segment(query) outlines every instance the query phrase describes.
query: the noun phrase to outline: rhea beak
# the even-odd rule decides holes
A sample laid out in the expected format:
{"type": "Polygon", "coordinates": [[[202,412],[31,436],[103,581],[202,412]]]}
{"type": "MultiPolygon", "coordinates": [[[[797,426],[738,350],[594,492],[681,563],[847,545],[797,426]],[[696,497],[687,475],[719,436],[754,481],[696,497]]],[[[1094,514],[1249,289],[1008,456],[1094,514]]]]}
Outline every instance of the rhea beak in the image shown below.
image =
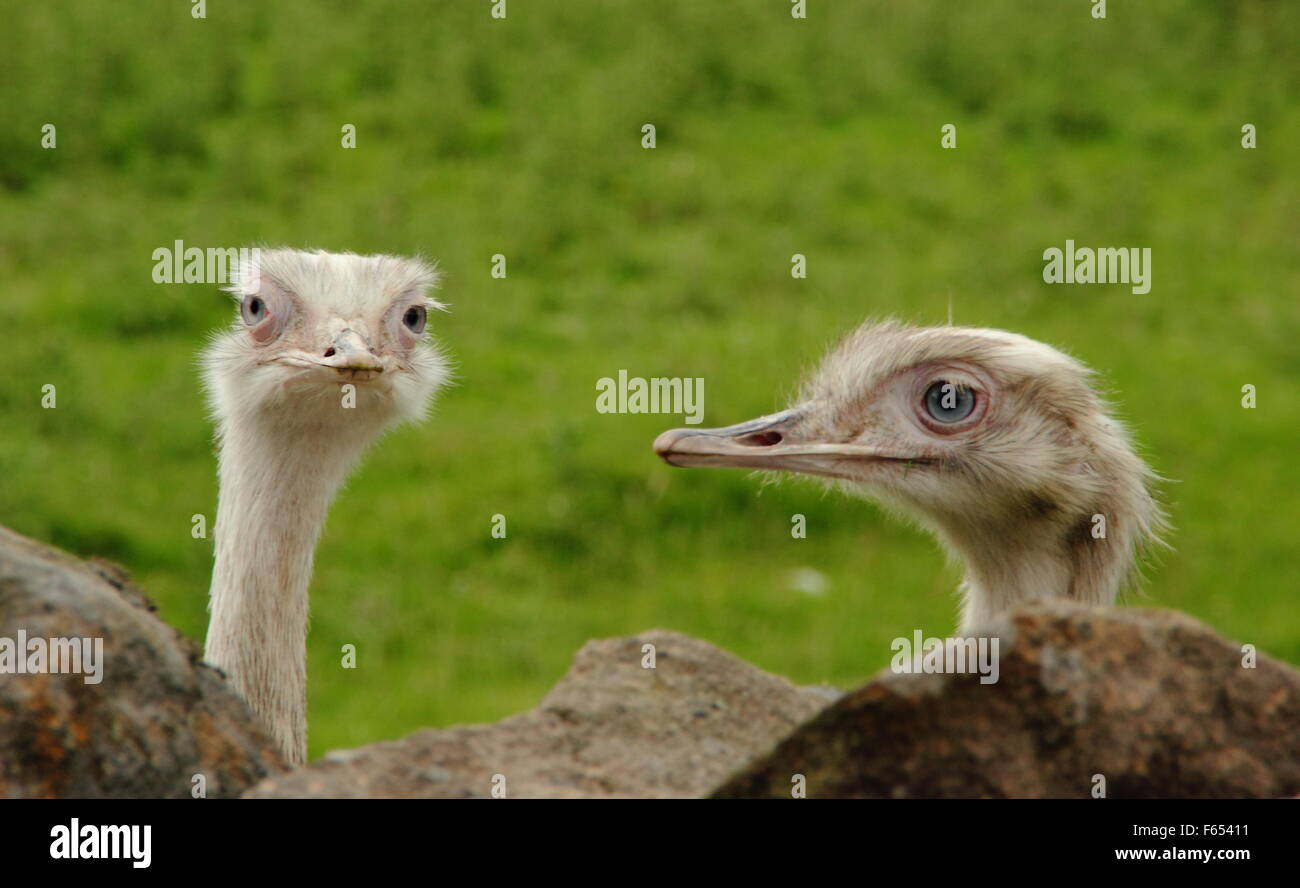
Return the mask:
{"type": "Polygon", "coordinates": [[[371,350],[363,338],[352,329],[345,329],[335,337],[330,348],[326,351],[323,359],[319,363],[323,366],[335,369],[341,375],[345,375],[355,378],[366,379],[385,370],[382,359],[371,350]]]}
{"type": "Polygon", "coordinates": [[[790,471],[836,478],[849,477],[852,462],[896,459],[872,447],[859,444],[818,441],[803,431],[808,404],[781,412],[723,428],[711,429],[680,428],[664,432],[654,442],[655,452],[668,464],[681,467],[724,467],[790,471]]]}

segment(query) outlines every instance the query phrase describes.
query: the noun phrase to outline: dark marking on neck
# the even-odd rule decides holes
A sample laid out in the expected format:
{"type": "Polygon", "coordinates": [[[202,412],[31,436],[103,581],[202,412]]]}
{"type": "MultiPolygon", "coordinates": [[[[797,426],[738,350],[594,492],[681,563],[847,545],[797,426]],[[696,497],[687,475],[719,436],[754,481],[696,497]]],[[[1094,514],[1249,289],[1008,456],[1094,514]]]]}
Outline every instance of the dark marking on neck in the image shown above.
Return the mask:
{"type": "Polygon", "coordinates": [[[1056,503],[1038,494],[1031,494],[1025,504],[1025,510],[1030,517],[1037,519],[1045,518],[1061,510],[1060,506],[1056,503]]]}

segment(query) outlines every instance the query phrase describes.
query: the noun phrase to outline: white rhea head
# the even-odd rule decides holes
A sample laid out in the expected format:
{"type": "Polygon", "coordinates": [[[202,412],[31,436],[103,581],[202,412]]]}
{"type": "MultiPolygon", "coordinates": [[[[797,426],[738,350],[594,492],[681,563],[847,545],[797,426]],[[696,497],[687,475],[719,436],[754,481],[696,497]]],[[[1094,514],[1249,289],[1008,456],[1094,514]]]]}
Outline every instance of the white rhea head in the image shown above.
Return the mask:
{"type": "Polygon", "coordinates": [[[300,764],[306,757],[306,671],[307,591],[316,543],[334,494],[371,443],[393,425],[423,417],[434,393],[447,380],[447,365],[426,332],[428,311],[442,307],[430,296],[437,274],[425,263],[409,258],[266,249],[254,252],[255,260],[242,266],[230,288],[240,307],[233,329],[216,337],[203,355],[204,379],[218,432],[220,489],[206,659],[222,669],[270,730],[291,763],[300,764]]]}
{"type": "Polygon", "coordinates": [[[1111,603],[1132,573],[1139,550],[1156,541],[1164,519],[1151,491],[1155,477],[1136,453],[1125,430],[1093,390],[1088,368],[1053,348],[1022,336],[997,330],[946,326],[925,329],[888,321],[864,325],[844,339],[809,380],[794,408],[724,429],[676,429],[656,439],[655,451],[669,464],[782,470],[819,476],[846,491],[878,501],[928,527],[965,565],[961,627],[967,631],[1027,599],[1062,597],[1093,603],[1111,603]]]}

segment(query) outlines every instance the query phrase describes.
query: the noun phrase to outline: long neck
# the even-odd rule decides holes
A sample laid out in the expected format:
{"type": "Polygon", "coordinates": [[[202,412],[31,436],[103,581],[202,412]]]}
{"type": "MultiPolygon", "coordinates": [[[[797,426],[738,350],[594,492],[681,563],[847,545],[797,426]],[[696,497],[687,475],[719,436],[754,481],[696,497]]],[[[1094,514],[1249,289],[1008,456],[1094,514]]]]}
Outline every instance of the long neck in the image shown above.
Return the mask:
{"type": "Polygon", "coordinates": [[[970,525],[960,528],[947,527],[939,535],[959,554],[967,569],[960,590],[963,600],[960,632],[966,633],[1021,604],[1040,599],[1065,598],[1095,605],[1114,602],[1132,554],[1128,538],[1094,538],[1089,531],[1091,526],[1086,515],[1078,515],[1062,521],[1063,515],[1036,521],[1019,521],[997,528],[970,525]]]}
{"type": "Polygon", "coordinates": [[[351,435],[340,440],[337,430],[297,428],[291,440],[273,433],[272,418],[251,416],[223,428],[219,473],[220,485],[206,659],[226,672],[230,680],[271,733],[292,765],[306,760],[306,638],[308,622],[308,590],[315,549],[330,503],[367,442],[351,435]]]}
{"type": "Polygon", "coordinates": [[[991,556],[986,552],[964,552],[963,557],[967,564],[967,571],[961,587],[962,607],[960,632],[967,633],[1019,605],[1037,599],[1063,597],[1073,597],[1073,572],[1070,564],[1061,552],[1048,549],[1018,548],[1001,556],[991,556]]]}

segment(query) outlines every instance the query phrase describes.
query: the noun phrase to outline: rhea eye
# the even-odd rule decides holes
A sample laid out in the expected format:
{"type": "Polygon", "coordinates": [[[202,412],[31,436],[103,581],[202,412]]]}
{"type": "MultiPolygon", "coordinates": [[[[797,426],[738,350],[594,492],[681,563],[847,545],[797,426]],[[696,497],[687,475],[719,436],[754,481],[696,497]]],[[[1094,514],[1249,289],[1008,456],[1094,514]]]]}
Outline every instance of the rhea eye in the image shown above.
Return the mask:
{"type": "Polygon", "coordinates": [[[930,386],[925,395],[925,405],[927,413],[938,422],[947,423],[955,423],[967,418],[975,409],[976,399],[974,391],[968,387],[944,381],[939,381],[930,386]]]}
{"type": "Polygon", "coordinates": [[[427,309],[423,306],[413,306],[406,311],[403,317],[403,323],[409,331],[417,335],[423,332],[427,321],[427,309]]]}
{"type": "Polygon", "coordinates": [[[244,322],[249,326],[256,326],[266,319],[268,313],[265,300],[258,296],[246,296],[241,305],[241,312],[244,322]]]}

